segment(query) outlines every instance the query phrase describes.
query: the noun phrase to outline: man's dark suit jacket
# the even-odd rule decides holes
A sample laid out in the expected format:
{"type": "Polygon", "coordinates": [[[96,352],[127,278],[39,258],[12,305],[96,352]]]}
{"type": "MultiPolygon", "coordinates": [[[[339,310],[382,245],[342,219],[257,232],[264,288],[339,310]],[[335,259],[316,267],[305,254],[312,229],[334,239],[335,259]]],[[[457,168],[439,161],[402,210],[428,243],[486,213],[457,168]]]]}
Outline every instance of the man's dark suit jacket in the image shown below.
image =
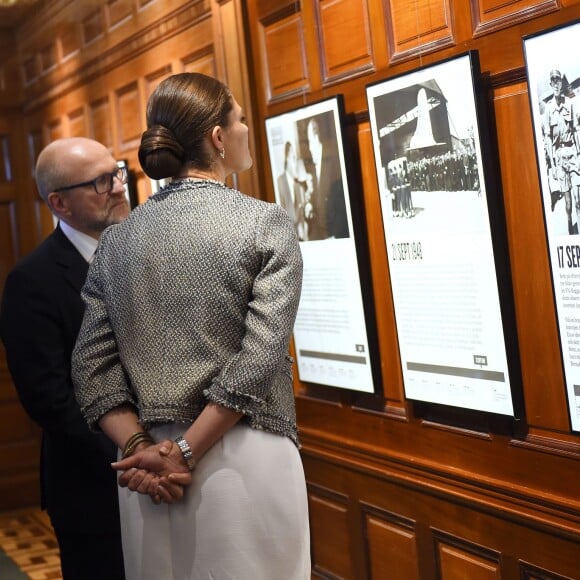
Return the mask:
{"type": "Polygon", "coordinates": [[[326,154],[327,147],[323,145],[323,154],[319,179],[317,183],[315,170],[313,175],[314,181],[314,191],[313,196],[314,216],[309,225],[309,240],[320,240],[328,237],[343,238],[349,237],[349,232],[341,170],[339,163],[338,156],[334,154],[326,154]]]}
{"type": "Polygon", "coordinates": [[[120,533],[116,476],[109,463],[116,460],[116,447],[103,435],[90,432],[77,404],[70,376],[70,360],[82,320],[84,308],[80,295],[88,270],[88,264],[58,227],[41,245],[19,263],[7,278],[0,313],[0,329],[7,356],[8,366],[22,404],[30,416],[43,428],[41,459],[41,487],[43,506],[47,509],[54,527],[67,532],[120,533]]]}

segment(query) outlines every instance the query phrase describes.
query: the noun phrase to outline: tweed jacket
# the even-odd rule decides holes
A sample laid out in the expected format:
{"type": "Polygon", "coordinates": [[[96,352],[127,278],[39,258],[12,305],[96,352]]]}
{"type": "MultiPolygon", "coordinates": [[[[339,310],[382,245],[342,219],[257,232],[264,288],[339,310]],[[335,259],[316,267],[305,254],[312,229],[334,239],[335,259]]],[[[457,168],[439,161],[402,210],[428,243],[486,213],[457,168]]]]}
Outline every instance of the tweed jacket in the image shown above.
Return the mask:
{"type": "Polygon", "coordinates": [[[76,396],[90,427],[97,430],[100,417],[116,406],[133,403],[144,425],[172,422],[194,422],[209,400],[244,413],[244,419],[250,426],[287,436],[297,443],[297,434],[291,363],[288,347],[298,305],[302,280],[302,259],[296,234],[290,219],[280,206],[254,199],[214,181],[183,180],[170,184],[133,211],[127,220],[104,231],[99,248],[83,289],[85,314],[71,364],[76,396]]]}

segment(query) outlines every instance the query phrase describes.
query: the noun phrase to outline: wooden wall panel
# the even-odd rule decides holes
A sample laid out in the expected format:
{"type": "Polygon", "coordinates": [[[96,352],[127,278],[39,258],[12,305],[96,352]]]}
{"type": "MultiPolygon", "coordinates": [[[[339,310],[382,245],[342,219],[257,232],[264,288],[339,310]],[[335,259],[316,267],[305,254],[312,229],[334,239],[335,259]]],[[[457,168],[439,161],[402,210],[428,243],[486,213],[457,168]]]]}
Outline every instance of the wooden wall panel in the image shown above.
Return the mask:
{"type": "Polygon", "coordinates": [[[428,0],[419,3],[412,0],[385,0],[386,27],[388,32],[391,62],[394,63],[418,54],[425,54],[454,44],[455,40],[454,36],[452,12],[452,0],[428,0]]]}
{"type": "Polygon", "coordinates": [[[473,17],[474,35],[476,36],[496,30],[557,10],[560,4],[558,0],[513,0],[506,2],[502,0],[473,0],[473,7],[472,11],[473,17]]]}
{"type": "Polygon", "coordinates": [[[499,554],[483,547],[446,534],[435,533],[434,538],[436,545],[436,555],[438,562],[439,573],[442,580],[460,580],[466,578],[473,580],[498,580],[502,577],[499,562],[499,554]]]}
{"type": "Polygon", "coordinates": [[[76,27],[65,27],[59,36],[58,39],[60,45],[61,61],[65,61],[75,56],[79,52],[81,47],[80,30],[76,27]]]}
{"type": "Polygon", "coordinates": [[[40,74],[44,74],[48,72],[56,66],[57,62],[57,52],[56,45],[55,41],[51,41],[50,43],[40,50],[39,57],[40,55],[40,74]]]}
{"type": "Polygon", "coordinates": [[[90,103],[88,111],[89,121],[89,131],[88,136],[100,142],[111,149],[113,145],[112,128],[112,115],[108,95],[90,103]]]}
{"type": "Polygon", "coordinates": [[[0,166],[0,185],[8,183],[12,181],[13,169],[13,162],[11,154],[10,141],[10,136],[0,134],[0,157],[1,161],[0,166]]]}
{"type": "Polygon", "coordinates": [[[39,59],[35,54],[24,59],[22,63],[22,73],[25,85],[28,85],[32,83],[38,78],[39,74],[39,59]]]}
{"type": "Polygon", "coordinates": [[[415,522],[370,506],[362,506],[365,519],[365,534],[367,542],[367,567],[371,578],[388,578],[392,580],[420,580],[418,561],[417,538],[415,528],[415,522]]]}
{"type": "Polygon", "coordinates": [[[68,114],[68,123],[69,127],[68,132],[68,136],[73,137],[87,137],[88,135],[87,127],[84,108],[82,107],[68,114]]]}
{"type": "Polygon", "coordinates": [[[182,59],[183,72],[196,72],[208,75],[209,76],[217,76],[217,64],[211,46],[208,49],[197,52],[182,59]]]}
{"type": "MultiPolygon", "coordinates": [[[[0,98],[20,106],[22,129],[0,133],[29,135],[30,158],[24,142],[15,148],[14,190],[0,189],[0,229],[9,218],[17,223],[16,254],[31,249],[51,227],[51,217],[35,192],[31,173],[34,159],[47,139],[82,132],[81,109],[86,111],[86,129],[118,156],[127,158],[137,180],[140,202],[150,194],[150,183],[138,166],[137,149],[148,96],[161,79],[173,72],[198,70],[231,79],[235,94],[252,116],[255,168],[248,192],[272,200],[263,118],[342,92],[346,107],[345,143],[352,162],[353,200],[364,209],[376,318],[383,393],[370,397],[296,382],[298,416],[311,511],[314,576],[328,578],[418,578],[425,580],[457,578],[578,578],[578,554],[580,547],[580,504],[577,487],[580,436],[569,429],[525,75],[521,37],[580,16],[579,0],[516,0],[506,3],[495,0],[280,0],[105,0],[88,3],[54,0],[18,29],[18,61],[7,61],[22,77],[4,84],[19,89],[0,98]],[[515,423],[508,419],[407,401],[404,395],[388,267],[364,86],[471,49],[479,51],[491,119],[489,126],[500,169],[500,185],[495,191],[505,212],[526,412],[525,420],[515,423]]],[[[15,431],[26,438],[0,447],[0,507],[10,485],[33,493],[36,448],[20,423],[15,431]]],[[[10,402],[9,379],[0,359],[0,383],[10,402]]],[[[0,248],[0,257],[10,263],[16,258],[0,248]]]]}
{"type": "Polygon", "coordinates": [[[43,146],[42,130],[39,129],[29,131],[27,141],[28,149],[26,159],[29,170],[28,174],[30,178],[34,177],[35,166],[36,160],[43,146]]]}
{"type": "Polygon", "coordinates": [[[109,29],[114,28],[132,17],[133,13],[133,2],[130,0],[108,0],[105,5],[106,19],[109,29]]]}
{"type": "Polygon", "coordinates": [[[320,52],[322,59],[323,84],[327,85],[337,81],[354,77],[374,69],[367,0],[323,0],[317,6],[317,17],[320,33],[320,52]]]}
{"type": "Polygon", "coordinates": [[[520,562],[520,576],[521,580],[571,580],[570,577],[565,577],[552,571],[537,567],[526,562],[520,562]]]}
{"type": "MultiPolygon", "coordinates": [[[[33,200],[23,194],[29,168],[27,157],[26,142],[20,121],[13,110],[0,110],[0,151],[1,157],[0,180],[0,288],[3,288],[6,277],[24,251],[36,245],[33,209],[33,200]]],[[[0,510],[39,501],[38,478],[39,436],[38,430],[22,409],[11,381],[3,349],[0,350],[0,510]]]]}
{"type": "Polygon", "coordinates": [[[17,237],[16,206],[14,199],[10,199],[11,195],[3,193],[3,189],[0,185],[0,248],[2,248],[0,256],[0,287],[3,287],[6,277],[16,262],[18,254],[17,237]]]}
{"type": "MultiPolygon", "coordinates": [[[[366,471],[360,463],[343,464],[339,455],[321,447],[315,450],[309,447],[302,453],[311,494],[346,499],[330,501],[347,510],[341,517],[341,525],[347,526],[348,544],[344,546],[351,553],[339,556],[353,566],[352,571],[343,578],[380,580],[397,576],[395,561],[403,566],[408,562],[409,578],[413,577],[411,558],[413,543],[416,549],[417,577],[423,580],[489,578],[520,579],[523,563],[531,570],[544,570],[558,577],[578,578],[577,552],[580,540],[572,528],[578,523],[577,515],[570,514],[569,526],[553,527],[547,520],[528,513],[514,502],[510,504],[508,518],[504,509],[493,507],[486,492],[469,498],[464,491],[456,496],[448,494],[443,479],[417,477],[409,470],[399,469],[366,471]],[[388,533],[375,533],[373,552],[390,554],[395,550],[392,530],[399,533],[399,543],[404,554],[397,553],[387,571],[382,565],[376,576],[366,564],[357,540],[361,535],[360,521],[368,521],[369,515],[390,528],[388,533]]],[[[327,549],[335,542],[334,537],[313,536],[313,551],[327,549]],[[321,541],[325,544],[319,547],[315,544],[321,541]]],[[[329,515],[317,511],[311,520],[329,515]]],[[[315,524],[324,527],[328,522],[315,524]]]]}
{"type": "Polygon", "coordinates": [[[293,12],[289,14],[285,12],[267,19],[260,25],[261,50],[264,57],[264,74],[266,81],[263,88],[267,102],[273,102],[308,90],[309,85],[302,18],[300,12],[293,12]]]}
{"type": "Polygon", "coordinates": [[[330,574],[334,577],[343,578],[354,578],[354,568],[351,559],[351,551],[349,547],[347,497],[342,494],[313,486],[310,486],[309,495],[309,504],[311,533],[314,549],[312,555],[312,563],[314,575],[318,574],[325,575],[330,574]]]}
{"type": "MultiPolygon", "coordinates": [[[[14,65],[22,74],[13,88],[23,91],[16,111],[20,113],[15,174],[17,178],[10,198],[5,197],[0,182],[0,270],[3,277],[20,256],[34,248],[54,227],[53,218],[36,191],[33,177],[36,158],[44,145],[56,138],[78,135],[88,135],[104,143],[117,158],[127,158],[137,184],[139,201],[144,201],[151,192],[150,181],[142,174],[137,158],[137,150],[145,123],[145,108],[148,95],[161,80],[173,72],[197,70],[211,74],[228,74],[217,62],[227,53],[229,62],[238,70],[232,72],[235,84],[242,84],[237,75],[246,77],[245,51],[239,65],[233,65],[233,57],[243,44],[243,23],[236,20],[241,4],[221,0],[218,11],[229,45],[228,52],[217,43],[211,0],[160,0],[145,2],[134,0],[101,0],[89,3],[75,3],[68,0],[51,0],[50,11],[42,3],[30,22],[25,21],[17,33],[21,58],[14,65]],[[15,238],[11,246],[3,239],[15,232],[15,238]],[[5,223],[9,218],[14,225],[11,230],[5,223]]],[[[2,356],[0,356],[0,493],[0,509],[38,502],[38,475],[37,471],[39,432],[20,409],[2,356]],[[4,493],[13,485],[18,485],[20,493],[4,493]],[[12,419],[3,421],[5,413],[12,419]]],[[[19,115],[5,114],[0,108],[0,138],[2,134],[2,121],[19,115]]],[[[251,108],[247,97],[249,86],[238,99],[251,108]]],[[[18,100],[21,92],[13,91],[12,95],[0,98],[18,100]]]]}
{"type": "MultiPolygon", "coordinates": [[[[406,414],[401,366],[397,355],[399,350],[389,272],[387,266],[387,256],[377,180],[373,163],[364,163],[361,169],[361,179],[370,259],[374,265],[371,271],[371,275],[375,300],[375,312],[379,341],[379,349],[385,401],[385,412],[391,416],[403,418],[406,414]]],[[[362,159],[373,159],[372,141],[369,122],[364,122],[358,125],[357,145],[362,159]]]]}
{"type": "Polygon", "coordinates": [[[62,119],[58,118],[60,119],[55,119],[48,122],[44,130],[45,136],[45,143],[48,143],[54,140],[68,136],[66,130],[63,126],[62,119]]]}
{"type": "MultiPolygon", "coordinates": [[[[255,56],[254,71],[260,116],[264,118],[341,93],[346,101],[345,140],[347,157],[352,158],[353,200],[364,208],[382,379],[382,396],[365,398],[358,394],[295,381],[302,452],[310,491],[319,488],[346,498],[340,525],[347,526],[349,556],[339,555],[350,571],[327,570],[320,577],[373,578],[420,578],[426,580],[465,578],[580,578],[576,554],[580,548],[580,503],[574,489],[580,450],[580,435],[570,432],[532,132],[521,36],[580,17],[580,3],[511,2],[446,0],[370,0],[363,2],[259,0],[248,4],[250,35],[255,56]],[[478,50],[484,78],[483,102],[488,109],[492,155],[499,168],[498,183],[492,189],[505,213],[526,414],[525,420],[518,421],[406,400],[402,382],[397,336],[365,92],[365,86],[468,51],[478,50]],[[295,63],[288,78],[279,72],[279,87],[286,79],[300,79],[299,91],[280,89],[274,97],[270,85],[280,46],[291,43],[284,49],[296,59],[304,50],[305,74],[299,77],[295,63]],[[265,31],[275,39],[277,28],[286,20],[300,24],[302,34],[286,34],[283,41],[266,43],[265,31]],[[356,68],[368,53],[372,66],[360,71],[356,68]],[[368,38],[359,20],[366,13],[369,19],[368,38]],[[344,14],[344,31],[335,14],[344,14]]],[[[322,532],[336,517],[315,505],[316,517],[313,539],[313,555],[330,549],[337,539],[322,532]]],[[[264,187],[273,200],[270,176],[266,173],[264,187]]],[[[268,164],[267,139],[261,138],[262,153],[268,164]]]]}
{"type": "Polygon", "coordinates": [[[82,22],[82,41],[84,46],[90,45],[98,39],[104,37],[104,32],[105,26],[102,8],[95,10],[84,18],[82,22]]]}
{"type": "Polygon", "coordinates": [[[559,340],[552,293],[547,244],[544,232],[543,212],[537,170],[526,81],[520,81],[497,89],[494,93],[494,114],[497,126],[501,128],[498,138],[498,151],[500,160],[510,160],[501,164],[501,177],[508,228],[510,259],[513,281],[526,413],[530,426],[541,425],[562,431],[568,430],[568,421],[563,378],[559,350],[559,340]],[[513,139],[513,131],[518,131],[518,141],[513,139]],[[522,192],[526,192],[526,203],[522,203],[522,192]],[[525,166],[529,167],[529,171],[520,171],[525,166]],[[541,327],[542,333],[534,331],[541,327]]]}
{"type": "Polygon", "coordinates": [[[142,120],[142,102],[140,97],[138,83],[133,82],[116,90],[116,121],[115,125],[118,131],[117,151],[124,152],[139,146],[141,135],[144,129],[141,124],[142,120]]]}
{"type": "Polygon", "coordinates": [[[166,65],[146,75],[145,76],[145,97],[148,101],[148,99],[160,82],[172,74],[172,70],[171,65],[166,65]]]}

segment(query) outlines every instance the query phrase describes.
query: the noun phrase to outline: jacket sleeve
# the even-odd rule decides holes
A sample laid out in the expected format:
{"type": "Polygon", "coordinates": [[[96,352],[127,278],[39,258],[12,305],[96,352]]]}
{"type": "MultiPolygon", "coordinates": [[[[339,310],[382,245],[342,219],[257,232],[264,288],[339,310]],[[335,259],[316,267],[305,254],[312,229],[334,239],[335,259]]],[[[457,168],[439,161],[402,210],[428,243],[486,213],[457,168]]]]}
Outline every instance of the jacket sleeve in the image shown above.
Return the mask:
{"type": "Polygon", "coordinates": [[[257,226],[255,241],[256,252],[261,257],[261,267],[253,282],[252,293],[245,320],[245,334],[239,351],[228,360],[205,393],[209,400],[250,415],[266,402],[274,380],[279,372],[283,372],[283,368],[299,302],[302,282],[302,257],[295,230],[285,211],[279,206],[271,204],[257,226]]]}
{"type": "MultiPolygon", "coordinates": [[[[85,304],[85,313],[75,348],[72,355],[71,372],[77,400],[90,428],[99,431],[98,421],[105,413],[118,406],[125,404],[137,405],[132,391],[128,383],[120,358],[114,334],[103,297],[103,283],[100,271],[101,253],[97,252],[81,294],[85,304]]],[[[104,245],[107,231],[101,235],[100,248],[104,245]]]]}
{"type": "Polygon", "coordinates": [[[45,286],[36,278],[21,270],[14,270],[7,278],[4,290],[0,316],[0,327],[10,372],[22,405],[31,418],[46,432],[54,436],[71,437],[89,453],[93,447],[112,459],[111,448],[91,434],[75,398],[73,386],[70,376],[70,358],[74,337],[68,336],[59,311],[59,306],[45,286]]]}

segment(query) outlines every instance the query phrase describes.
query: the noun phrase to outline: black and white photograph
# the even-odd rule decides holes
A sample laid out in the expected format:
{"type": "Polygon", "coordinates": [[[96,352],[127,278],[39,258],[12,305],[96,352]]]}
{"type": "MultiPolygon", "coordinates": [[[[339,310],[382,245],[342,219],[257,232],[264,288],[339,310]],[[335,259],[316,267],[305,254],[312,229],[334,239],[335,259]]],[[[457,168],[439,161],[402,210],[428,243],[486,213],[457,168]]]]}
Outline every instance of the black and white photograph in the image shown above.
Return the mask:
{"type": "Polygon", "coordinates": [[[390,201],[384,212],[394,228],[403,231],[416,227],[429,230],[439,228],[442,223],[453,229],[471,230],[475,227],[484,227],[484,221],[476,211],[467,211],[466,215],[475,220],[468,223],[455,220],[455,214],[471,207],[483,207],[481,165],[475,144],[476,132],[476,114],[470,77],[457,77],[457,63],[453,62],[413,76],[393,79],[377,85],[371,90],[375,115],[373,119],[378,133],[380,161],[380,184],[385,195],[390,201]]]}
{"type": "Polygon", "coordinates": [[[373,318],[363,298],[363,282],[359,268],[356,244],[357,233],[353,227],[350,192],[345,159],[342,125],[344,105],[339,95],[265,119],[273,186],[276,202],[285,208],[296,229],[304,261],[303,289],[294,330],[298,374],[301,381],[371,393],[376,389],[373,374],[374,356],[368,339],[367,320],[373,318]]]}
{"type": "Polygon", "coordinates": [[[580,296],[576,290],[580,282],[580,239],[579,235],[580,207],[580,64],[571,47],[575,46],[580,32],[580,20],[558,27],[540,32],[523,38],[539,180],[541,191],[558,322],[571,425],[573,430],[580,432],[580,317],[577,313],[580,306],[580,296]]]}
{"type": "Polygon", "coordinates": [[[331,110],[278,125],[279,133],[272,131],[271,136],[270,150],[273,155],[272,170],[276,176],[275,187],[277,201],[285,208],[295,223],[298,234],[301,241],[313,241],[331,238],[336,239],[349,237],[349,227],[346,207],[344,166],[341,162],[338,146],[335,113],[331,110]]]}
{"type": "Polygon", "coordinates": [[[514,416],[514,408],[492,233],[483,149],[485,124],[478,123],[483,112],[477,98],[480,79],[478,53],[471,52],[366,86],[376,169],[406,397],[412,399],[514,416]]]}

